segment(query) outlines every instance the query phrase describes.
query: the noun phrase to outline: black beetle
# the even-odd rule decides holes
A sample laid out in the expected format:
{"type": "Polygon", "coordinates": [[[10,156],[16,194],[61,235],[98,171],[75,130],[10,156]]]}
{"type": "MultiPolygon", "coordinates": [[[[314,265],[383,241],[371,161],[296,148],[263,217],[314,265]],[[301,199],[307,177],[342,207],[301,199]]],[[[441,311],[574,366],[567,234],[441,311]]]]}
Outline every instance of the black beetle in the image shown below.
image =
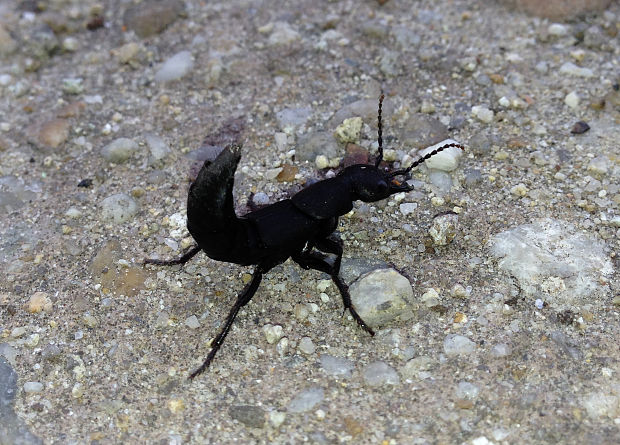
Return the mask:
{"type": "Polygon", "coordinates": [[[338,218],[352,210],[353,201],[376,202],[398,192],[413,190],[408,184],[396,181],[396,176],[404,176],[421,163],[448,147],[465,148],[457,143],[445,144],[422,157],[405,169],[387,172],[379,168],[383,158],[382,124],[381,111],[384,97],[382,93],[378,108],[378,156],[374,164],[354,165],[347,167],[334,177],[317,182],[300,191],[291,198],[280,201],[238,217],[235,212],[233,195],[234,175],[241,156],[241,145],[228,145],[213,162],[206,161],[189,190],[187,208],[187,228],[197,244],[178,259],[170,260],[145,259],[144,264],[169,265],[184,264],[202,249],[212,259],[246,266],[256,265],[251,281],[242,290],[227,317],[223,327],[212,343],[212,348],[202,365],[190,375],[190,380],[206,370],[225,339],[239,310],[252,299],[264,274],[290,257],[304,269],[313,269],[329,274],[341,294],[344,306],[362,329],[374,336],[373,331],[359,315],[352,304],[347,285],[339,275],[343,249],[343,241],[333,236],[338,224],[338,218]],[[333,264],[326,260],[329,254],[336,255],[333,264]]]}

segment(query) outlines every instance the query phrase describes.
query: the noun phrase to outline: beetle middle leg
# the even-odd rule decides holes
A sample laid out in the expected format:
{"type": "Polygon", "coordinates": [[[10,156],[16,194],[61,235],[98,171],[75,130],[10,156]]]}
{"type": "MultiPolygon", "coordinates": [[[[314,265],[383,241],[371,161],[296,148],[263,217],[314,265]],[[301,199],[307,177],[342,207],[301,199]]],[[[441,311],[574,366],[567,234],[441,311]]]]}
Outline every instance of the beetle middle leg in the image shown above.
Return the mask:
{"type": "Polygon", "coordinates": [[[262,279],[263,274],[267,271],[258,266],[254,272],[251,280],[243,289],[238,296],[236,301],[229,313],[222,329],[211,343],[212,344],[212,348],[207,357],[199,368],[194,371],[189,377],[189,379],[193,379],[207,369],[224,341],[240,309],[250,301],[256,292],[262,279]]]}
{"type": "Polygon", "coordinates": [[[305,250],[291,258],[304,269],[314,269],[329,274],[336,285],[342,297],[345,310],[349,309],[349,312],[361,328],[373,336],[375,335],[374,331],[370,328],[357,312],[352,304],[348,286],[339,275],[341,261],[343,250],[341,242],[335,240],[330,238],[326,238],[314,243],[317,248],[336,255],[336,259],[333,265],[327,262],[323,253],[312,250],[305,250]]]}
{"type": "Polygon", "coordinates": [[[174,259],[170,260],[150,259],[144,259],[143,264],[167,265],[171,265],[184,264],[196,255],[201,249],[197,244],[190,249],[184,253],[181,257],[174,259]]]}

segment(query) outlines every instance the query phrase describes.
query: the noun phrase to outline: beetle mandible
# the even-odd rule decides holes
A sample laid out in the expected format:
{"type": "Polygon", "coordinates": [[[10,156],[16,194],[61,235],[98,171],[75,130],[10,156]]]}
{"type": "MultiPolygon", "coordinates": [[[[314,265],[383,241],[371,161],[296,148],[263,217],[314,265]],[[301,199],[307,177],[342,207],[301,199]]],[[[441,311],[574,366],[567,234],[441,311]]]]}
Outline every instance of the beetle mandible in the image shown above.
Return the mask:
{"type": "Polygon", "coordinates": [[[144,264],[169,265],[184,264],[202,250],[214,260],[255,267],[251,280],[239,294],[220,331],[211,344],[212,348],[202,365],[188,376],[192,379],[207,369],[224,341],[240,309],[249,302],[257,290],[264,274],[290,258],[303,268],[317,270],[328,274],[339,290],[344,306],[362,329],[373,336],[374,332],[359,315],[352,303],[347,285],[339,275],[343,251],[343,242],[334,235],[338,225],[338,219],[352,210],[354,201],[374,202],[387,198],[393,194],[414,189],[405,182],[399,183],[395,177],[408,175],[411,170],[439,152],[449,147],[465,148],[460,144],[448,143],[435,149],[404,169],[388,172],[379,168],[383,159],[382,114],[383,94],[381,94],[378,107],[378,155],[374,164],[359,164],[346,167],[334,177],[317,182],[300,191],[289,199],[282,200],[239,217],[235,214],[233,194],[234,175],[241,156],[241,145],[228,145],[213,162],[206,161],[189,189],[187,205],[187,229],[197,243],[179,258],[171,260],[145,259],[144,264]],[[329,254],[336,256],[332,264],[327,259],[329,254]]]}

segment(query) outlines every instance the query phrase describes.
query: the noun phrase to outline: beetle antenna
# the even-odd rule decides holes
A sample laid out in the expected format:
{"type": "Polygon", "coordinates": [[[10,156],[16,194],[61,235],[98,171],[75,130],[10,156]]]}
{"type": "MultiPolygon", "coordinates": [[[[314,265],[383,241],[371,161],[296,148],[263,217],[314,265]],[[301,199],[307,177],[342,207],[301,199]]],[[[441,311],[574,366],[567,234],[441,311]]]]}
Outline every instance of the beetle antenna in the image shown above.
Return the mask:
{"type": "Polygon", "coordinates": [[[382,90],[379,100],[378,113],[378,156],[375,162],[375,167],[379,166],[383,159],[383,150],[382,127],[382,105],[384,98],[384,94],[382,90]]]}
{"type": "Polygon", "coordinates": [[[427,160],[433,156],[446,149],[452,147],[456,147],[462,149],[460,150],[465,150],[465,147],[463,145],[456,143],[449,143],[439,147],[428,153],[414,162],[414,163],[405,169],[398,170],[390,173],[388,177],[393,177],[401,175],[405,175],[409,173],[412,169],[423,163],[427,160]]]}

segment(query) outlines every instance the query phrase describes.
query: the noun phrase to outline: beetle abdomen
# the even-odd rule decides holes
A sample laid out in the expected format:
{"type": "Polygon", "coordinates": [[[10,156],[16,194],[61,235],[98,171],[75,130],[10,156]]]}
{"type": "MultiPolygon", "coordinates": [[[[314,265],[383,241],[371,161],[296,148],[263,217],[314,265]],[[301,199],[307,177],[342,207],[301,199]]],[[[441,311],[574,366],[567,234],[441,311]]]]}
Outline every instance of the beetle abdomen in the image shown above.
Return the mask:
{"type": "Polygon", "coordinates": [[[235,214],[233,193],[234,181],[234,175],[241,156],[241,145],[232,145],[226,147],[213,162],[205,162],[196,179],[190,187],[188,196],[187,215],[187,227],[192,236],[209,257],[222,261],[230,261],[231,252],[238,250],[239,239],[247,239],[246,227],[235,214]]]}

